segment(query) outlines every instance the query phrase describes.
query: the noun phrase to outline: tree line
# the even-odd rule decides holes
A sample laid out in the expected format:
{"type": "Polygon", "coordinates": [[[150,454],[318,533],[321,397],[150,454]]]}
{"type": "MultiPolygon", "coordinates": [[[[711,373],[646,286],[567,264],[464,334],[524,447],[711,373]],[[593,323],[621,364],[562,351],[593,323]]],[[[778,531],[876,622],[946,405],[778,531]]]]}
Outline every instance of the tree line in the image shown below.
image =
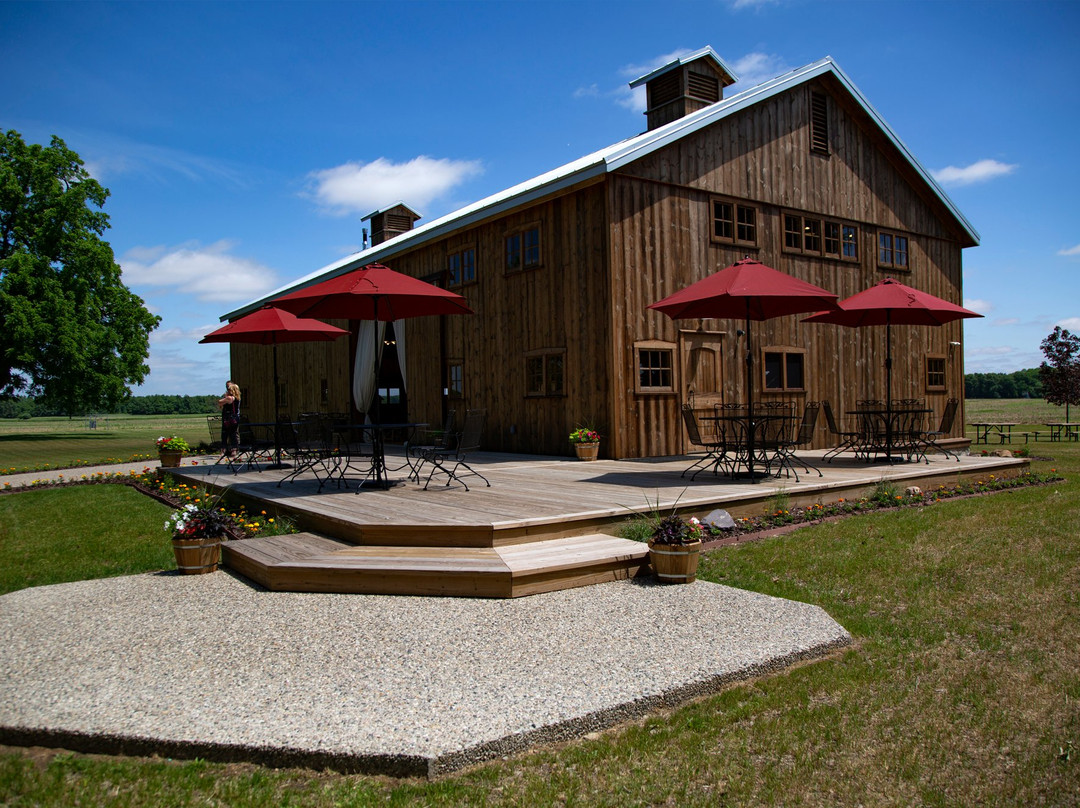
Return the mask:
{"type": "Polygon", "coordinates": [[[1038,399],[1043,397],[1043,387],[1038,368],[1031,368],[1009,373],[973,373],[965,375],[965,397],[976,399],[1008,399],[1027,398],[1038,399]]]}
{"type": "MultiPolygon", "coordinates": [[[[218,412],[216,395],[156,395],[133,396],[121,402],[107,412],[100,412],[96,414],[157,415],[211,414],[218,412]]],[[[21,396],[0,399],[0,418],[19,418],[68,416],[70,412],[44,399],[21,396]]]]}

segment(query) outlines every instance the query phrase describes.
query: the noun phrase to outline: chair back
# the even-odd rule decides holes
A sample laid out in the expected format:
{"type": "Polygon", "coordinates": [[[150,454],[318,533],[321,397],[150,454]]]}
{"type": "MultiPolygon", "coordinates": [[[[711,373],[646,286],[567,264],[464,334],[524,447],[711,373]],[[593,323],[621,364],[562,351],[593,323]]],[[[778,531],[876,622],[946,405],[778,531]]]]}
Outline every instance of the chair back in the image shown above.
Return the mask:
{"type": "Polygon", "coordinates": [[[950,398],[947,402],[939,427],[938,432],[943,433],[949,433],[952,429],[959,403],[957,398],[950,398]]]}
{"type": "Polygon", "coordinates": [[[820,403],[821,409],[824,413],[829,432],[836,435],[840,434],[831,406],[830,400],[822,400],[820,403]]]}
{"type": "Polygon", "coordinates": [[[694,410],[690,404],[684,404],[682,407],[682,416],[691,444],[697,446],[702,446],[704,442],[701,437],[700,430],[694,410]]]}
{"type": "Polygon", "coordinates": [[[820,406],[818,402],[811,401],[806,404],[802,421],[797,435],[794,441],[796,446],[802,446],[811,443],[813,439],[813,435],[816,425],[820,406]]]}
{"type": "Polygon", "coordinates": [[[478,450],[481,444],[483,428],[486,415],[486,409],[466,410],[465,420],[459,436],[457,450],[459,455],[471,451],[478,450]]]}
{"type": "Polygon", "coordinates": [[[434,436],[432,443],[438,448],[444,448],[448,449],[453,448],[454,432],[454,427],[456,420],[456,409],[448,409],[441,434],[434,436]]]}
{"type": "Polygon", "coordinates": [[[221,430],[223,417],[220,415],[211,415],[207,416],[208,429],[211,437],[211,445],[221,441],[221,430]]]}

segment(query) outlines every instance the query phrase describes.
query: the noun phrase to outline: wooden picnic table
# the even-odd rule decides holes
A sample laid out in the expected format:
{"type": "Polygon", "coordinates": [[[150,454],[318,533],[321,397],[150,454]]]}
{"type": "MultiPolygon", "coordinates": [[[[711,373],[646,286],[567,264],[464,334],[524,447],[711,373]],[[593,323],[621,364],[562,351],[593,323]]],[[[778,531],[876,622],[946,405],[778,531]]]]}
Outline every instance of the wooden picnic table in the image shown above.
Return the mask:
{"type": "Polygon", "coordinates": [[[996,435],[1000,443],[1003,444],[1007,442],[1011,443],[1011,433],[1012,427],[1018,425],[1019,422],[973,422],[968,425],[975,427],[976,433],[975,444],[988,444],[991,435],[996,435]]]}
{"type": "Polygon", "coordinates": [[[1070,440],[1077,441],[1080,437],[1080,422],[1051,422],[1046,424],[1050,431],[1050,441],[1070,440]]]}

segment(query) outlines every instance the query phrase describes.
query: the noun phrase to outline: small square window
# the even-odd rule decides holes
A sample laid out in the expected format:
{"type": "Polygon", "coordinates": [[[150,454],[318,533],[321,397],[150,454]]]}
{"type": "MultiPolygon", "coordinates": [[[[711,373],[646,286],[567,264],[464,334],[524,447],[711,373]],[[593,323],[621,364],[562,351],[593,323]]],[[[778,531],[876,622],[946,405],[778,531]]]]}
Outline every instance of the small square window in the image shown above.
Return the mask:
{"type": "Polygon", "coordinates": [[[643,391],[673,391],[673,367],[672,363],[673,353],[672,349],[666,349],[640,348],[638,352],[638,363],[639,389],[643,391]]]}
{"type": "Polygon", "coordinates": [[[926,373],[926,390],[929,392],[941,392],[946,390],[946,358],[943,356],[927,356],[925,361],[926,373]]]}
{"type": "Polygon", "coordinates": [[[765,350],[763,360],[764,386],[766,390],[779,392],[790,391],[805,391],[804,369],[805,352],[800,350],[765,350]]]}
{"type": "Polygon", "coordinates": [[[565,394],[564,379],[565,350],[536,352],[526,357],[526,395],[531,396],[561,396],[565,394]]]}

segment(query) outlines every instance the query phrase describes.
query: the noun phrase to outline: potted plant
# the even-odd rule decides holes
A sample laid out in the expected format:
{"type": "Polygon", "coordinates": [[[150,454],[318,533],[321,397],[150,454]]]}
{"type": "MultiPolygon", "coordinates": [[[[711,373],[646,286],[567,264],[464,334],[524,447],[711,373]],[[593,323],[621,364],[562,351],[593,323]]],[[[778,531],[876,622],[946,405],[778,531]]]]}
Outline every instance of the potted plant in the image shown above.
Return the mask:
{"type": "Polygon", "coordinates": [[[158,450],[161,466],[165,468],[172,468],[179,467],[184,452],[190,451],[190,447],[184,439],[177,436],[167,437],[163,436],[156,439],[156,445],[158,450]]]}
{"type": "Polygon", "coordinates": [[[657,577],[661,582],[672,583],[693,583],[696,579],[696,573],[704,530],[697,518],[692,518],[688,521],[675,514],[658,518],[649,541],[650,553],[650,562],[657,577]]]}
{"type": "Polygon", "coordinates": [[[574,446],[578,459],[586,461],[595,461],[598,456],[600,436],[596,431],[586,427],[582,427],[576,429],[570,433],[569,440],[574,446]]]}
{"type": "Polygon", "coordinates": [[[215,571],[220,560],[220,543],[228,534],[228,529],[236,527],[235,519],[221,507],[220,498],[212,502],[208,499],[204,504],[189,504],[171,515],[165,525],[166,531],[170,532],[178,570],[183,574],[203,574],[215,571]]]}

